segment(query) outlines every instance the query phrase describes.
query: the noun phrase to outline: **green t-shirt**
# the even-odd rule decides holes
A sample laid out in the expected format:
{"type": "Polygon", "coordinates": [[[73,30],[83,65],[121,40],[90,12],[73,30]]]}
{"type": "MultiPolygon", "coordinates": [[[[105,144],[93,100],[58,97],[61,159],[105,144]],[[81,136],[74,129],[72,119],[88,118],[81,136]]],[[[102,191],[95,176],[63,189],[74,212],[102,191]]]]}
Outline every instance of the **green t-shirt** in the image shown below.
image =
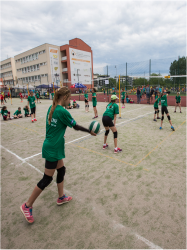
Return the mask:
{"type": "Polygon", "coordinates": [[[116,95],[116,94],[115,90],[112,94],[112,95],[116,95]]]}
{"type": "Polygon", "coordinates": [[[167,96],[165,95],[164,94],[161,98],[161,106],[163,106],[167,107],[168,106],[167,103],[167,96]]]}
{"type": "Polygon", "coordinates": [[[180,103],[181,99],[181,97],[180,96],[176,96],[176,98],[175,96],[176,102],[180,103]]]}
{"type": "Polygon", "coordinates": [[[113,121],[114,118],[114,114],[119,114],[119,108],[117,104],[116,103],[112,103],[112,102],[108,104],[106,110],[103,115],[104,116],[108,116],[112,118],[113,121]]]}
{"type": "Polygon", "coordinates": [[[73,101],[73,105],[77,104],[77,103],[73,101]]]}
{"type": "Polygon", "coordinates": [[[88,94],[86,92],[84,95],[85,99],[88,99],[88,94]]]}
{"type": "Polygon", "coordinates": [[[36,93],[36,98],[39,99],[39,93],[36,93]]]}
{"type": "Polygon", "coordinates": [[[28,99],[28,101],[30,105],[30,109],[35,107],[35,97],[33,96],[29,96],[28,99]]]}
{"type": "Polygon", "coordinates": [[[49,126],[48,120],[48,116],[51,109],[52,105],[51,105],[48,110],[46,118],[46,137],[43,144],[42,151],[42,157],[51,162],[57,161],[62,159],[65,158],[65,141],[64,136],[67,126],[71,128],[76,125],[76,123],[69,112],[60,105],[57,105],[53,113],[51,123],[49,126]]]}
{"type": "Polygon", "coordinates": [[[21,109],[20,111],[18,110],[16,111],[15,111],[14,115],[22,114],[21,113],[21,109]]]}
{"type": "Polygon", "coordinates": [[[105,95],[105,90],[103,90],[103,91],[105,95]]]}
{"type": "Polygon", "coordinates": [[[28,115],[29,114],[29,110],[27,108],[23,108],[24,112],[25,110],[25,115],[28,115]]]}
{"type": "Polygon", "coordinates": [[[157,97],[156,97],[157,101],[155,101],[154,106],[154,108],[158,108],[158,105],[160,101],[160,98],[157,99],[157,97]]]}
{"type": "Polygon", "coordinates": [[[52,98],[53,100],[54,94],[54,93],[51,93],[52,98]]]}
{"type": "Polygon", "coordinates": [[[8,110],[1,110],[2,117],[3,115],[6,116],[8,115],[8,110]]]}
{"type": "Polygon", "coordinates": [[[125,93],[127,92],[124,91],[120,94],[122,95],[122,99],[125,99],[125,93]]]}
{"type": "Polygon", "coordinates": [[[96,93],[94,92],[94,93],[92,93],[92,103],[93,103],[93,106],[96,106],[97,105],[97,99],[95,98],[96,97],[96,93]],[[95,97],[94,96],[95,96],[95,97]]]}

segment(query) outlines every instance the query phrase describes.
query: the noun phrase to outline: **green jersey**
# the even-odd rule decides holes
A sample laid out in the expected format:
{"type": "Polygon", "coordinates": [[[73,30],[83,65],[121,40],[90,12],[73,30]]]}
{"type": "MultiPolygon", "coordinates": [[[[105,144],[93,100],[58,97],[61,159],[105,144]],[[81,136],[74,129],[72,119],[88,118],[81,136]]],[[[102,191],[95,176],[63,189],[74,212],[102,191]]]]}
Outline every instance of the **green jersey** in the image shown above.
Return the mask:
{"type": "Polygon", "coordinates": [[[161,98],[161,106],[163,106],[167,107],[168,106],[167,103],[167,96],[165,95],[164,94],[161,98]]]}
{"type": "Polygon", "coordinates": [[[176,96],[175,98],[177,103],[180,103],[181,101],[181,97],[180,96],[176,96]]]}
{"type": "Polygon", "coordinates": [[[8,110],[1,110],[2,117],[3,115],[6,116],[8,115],[8,110]]]}
{"type": "Polygon", "coordinates": [[[160,101],[160,98],[157,99],[157,96],[156,99],[158,100],[156,100],[154,104],[154,108],[157,108],[158,110],[158,105],[160,101]]]}
{"type": "Polygon", "coordinates": [[[39,93],[36,93],[36,98],[39,99],[39,93]]]}
{"type": "Polygon", "coordinates": [[[116,103],[112,103],[112,102],[108,104],[106,110],[103,115],[104,116],[108,116],[114,120],[114,114],[119,114],[119,108],[117,104],[116,103]]]}
{"type": "Polygon", "coordinates": [[[57,161],[62,159],[65,158],[65,141],[64,136],[67,126],[71,128],[76,125],[76,123],[69,112],[60,105],[57,105],[53,113],[51,123],[49,126],[48,118],[52,105],[51,105],[48,110],[46,118],[46,137],[43,144],[42,151],[42,157],[51,162],[57,161]]]}
{"type": "Polygon", "coordinates": [[[33,96],[29,96],[28,99],[29,105],[30,103],[30,108],[34,108],[35,106],[35,97],[33,96]]]}
{"type": "Polygon", "coordinates": [[[16,111],[15,111],[14,115],[17,115],[21,114],[21,109],[20,111],[18,110],[16,111]]]}
{"type": "Polygon", "coordinates": [[[93,106],[96,106],[97,104],[96,93],[94,93],[96,92],[92,93],[92,100],[93,106]],[[94,96],[95,96],[95,97],[94,98],[94,96]]]}
{"type": "Polygon", "coordinates": [[[53,100],[54,94],[54,93],[51,93],[52,98],[53,100]]]}
{"type": "Polygon", "coordinates": [[[125,93],[127,93],[123,91],[121,94],[122,95],[122,99],[125,99],[125,93]]]}
{"type": "Polygon", "coordinates": [[[85,99],[88,99],[88,94],[86,92],[84,95],[85,99]]]}
{"type": "Polygon", "coordinates": [[[116,94],[115,90],[112,94],[112,95],[116,95],[116,94]]]}
{"type": "Polygon", "coordinates": [[[25,110],[25,115],[29,115],[29,110],[27,108],[23,108],[24,112],[25,110]]]}

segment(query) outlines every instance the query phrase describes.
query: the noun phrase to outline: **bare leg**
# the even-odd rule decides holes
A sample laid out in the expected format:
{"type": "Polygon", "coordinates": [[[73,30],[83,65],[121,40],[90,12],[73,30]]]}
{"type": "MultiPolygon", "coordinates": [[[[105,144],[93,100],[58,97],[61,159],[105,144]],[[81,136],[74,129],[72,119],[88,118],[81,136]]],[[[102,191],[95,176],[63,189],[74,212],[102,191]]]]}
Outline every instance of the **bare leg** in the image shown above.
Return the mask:
{"type": "MultiPolygon", "coordinates": [[[[58,190],[59,198],[63,196],[64,194],[63,188],[64,184],[64,181],[60,182],[62,183],[57,183],[58,190]]],[[[56,170],[57,169],[58,169],[64,166],[64,164],[63,160],[59,160],[57,166],[56,170]]]]}
{"type": "MultiPolygon", "coordinates": [[[[111,129],[113,133],[116,132],[117,132],[117,130],[115,126],[109,128],[111,129]]],[[[117,147],[117,138],[114,138],[114,145],[116,149],[117,147]]]]}
{"type": "MultiPolygon", "coordinates": [[[[106,144],[107,138],[109,136],[104,135],[104,144],[106,144]]],[[[105,127],[105,130],[109,130],[109,127],[105,127]]]]}

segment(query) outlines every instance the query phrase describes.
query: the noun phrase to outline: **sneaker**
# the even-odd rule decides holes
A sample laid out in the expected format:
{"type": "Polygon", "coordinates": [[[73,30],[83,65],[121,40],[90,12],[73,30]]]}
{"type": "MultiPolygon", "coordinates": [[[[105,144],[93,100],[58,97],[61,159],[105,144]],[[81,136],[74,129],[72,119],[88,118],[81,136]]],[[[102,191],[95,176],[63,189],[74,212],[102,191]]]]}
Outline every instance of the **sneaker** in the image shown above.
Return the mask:
{"type": "Polygon", "coordinates": [[[155,119],[152,120],[157,122],[157,120],[155,119]]]}
{"type": "Polygon", "coordinates": [[[179,112],[182,113],[182,111],[179,112]]]}
{"type": "Polygon", "coordinates": [[[34,117],[34,121],[37,121],[36,117],[35,119],[34,117]]]}
{"type": "Polygon", "coordinates": [[[161,130],[162,128],[163,127],[158,128],[161,130]]]}
{"type": "Polygon", "coordinates": [[[94,117],[97,118],[98,118],[98,116],[94,117]]]}
{"type": "Polygon", "coordinates": [[[108,144],[104,145],[103,146],[103,150],[107,148],[108,148],[108,144]]]}
{"type": "Polygon", "coordinates": [[[94,119],[98,117],[96,117],[91,118],[94,119]]]}
{"type": "Polygon", "coordinates": [[[174,132],[175,130],[173,126],[172,125],[171,128],[174,132]]]}
{"type": "Polygon", "coordinates": [[[117,153],[122,151],[122,149],[118,148],[116,149],[114,149],[114,153],[117,153]]]}
{"type": "Polygon", "coordinates": [[[157,119],[162,119],[159,117],[157,117],[157,119]]]}
{"type": "Polygon", "coordinates": [[[34,123],[34,120],[32,118],[32,123],[34,123]]]}
{"type": "Polygon", "coordinates": [[[25,205],[27,203],[24,203],[20,208],[21,211],[25,217],[25,218],[29,223],[33,223],[34,221],[34,219],[32,215],[32,207],[26,208],[25,205]]]}
{"type": "Polygon", "coordinates": [[[175,110],[174,112],[176,112],[175,110]]]}
{"type": "Polygon", "coordinates": [[[72,200],[72,197],[70,196],[63,195],[62,198],[58,198],[57,201],[57,205],[61,205],[68,202],[72,200]]]}

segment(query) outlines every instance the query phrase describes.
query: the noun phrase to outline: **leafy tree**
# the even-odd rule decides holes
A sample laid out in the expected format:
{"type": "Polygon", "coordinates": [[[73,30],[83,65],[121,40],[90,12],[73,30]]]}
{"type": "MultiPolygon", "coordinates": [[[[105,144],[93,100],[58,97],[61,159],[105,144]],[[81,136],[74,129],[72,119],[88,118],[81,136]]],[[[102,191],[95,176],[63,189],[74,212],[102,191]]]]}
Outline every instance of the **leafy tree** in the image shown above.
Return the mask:
{"type": "MultiPolygon", "coordinates": [[[[183,57],[173,61],[170,66],[170,75],[186,75],[186,59],[184,55],[183,57]]],[[[180,84],[185,84],[186,82],[186,78],[184,77],[179,77],[179,78],[177,77],[172,79],[173,83],[175,82],[177,85],[180,84]]]]}
{"type": "Polygon", "coordinates": [[[133,86],[135,87],[145,85],[149,84],[148,83],[147,79],[143,78],[136,78],[138,79],[134,79],[133,82],[133,86]]]}

